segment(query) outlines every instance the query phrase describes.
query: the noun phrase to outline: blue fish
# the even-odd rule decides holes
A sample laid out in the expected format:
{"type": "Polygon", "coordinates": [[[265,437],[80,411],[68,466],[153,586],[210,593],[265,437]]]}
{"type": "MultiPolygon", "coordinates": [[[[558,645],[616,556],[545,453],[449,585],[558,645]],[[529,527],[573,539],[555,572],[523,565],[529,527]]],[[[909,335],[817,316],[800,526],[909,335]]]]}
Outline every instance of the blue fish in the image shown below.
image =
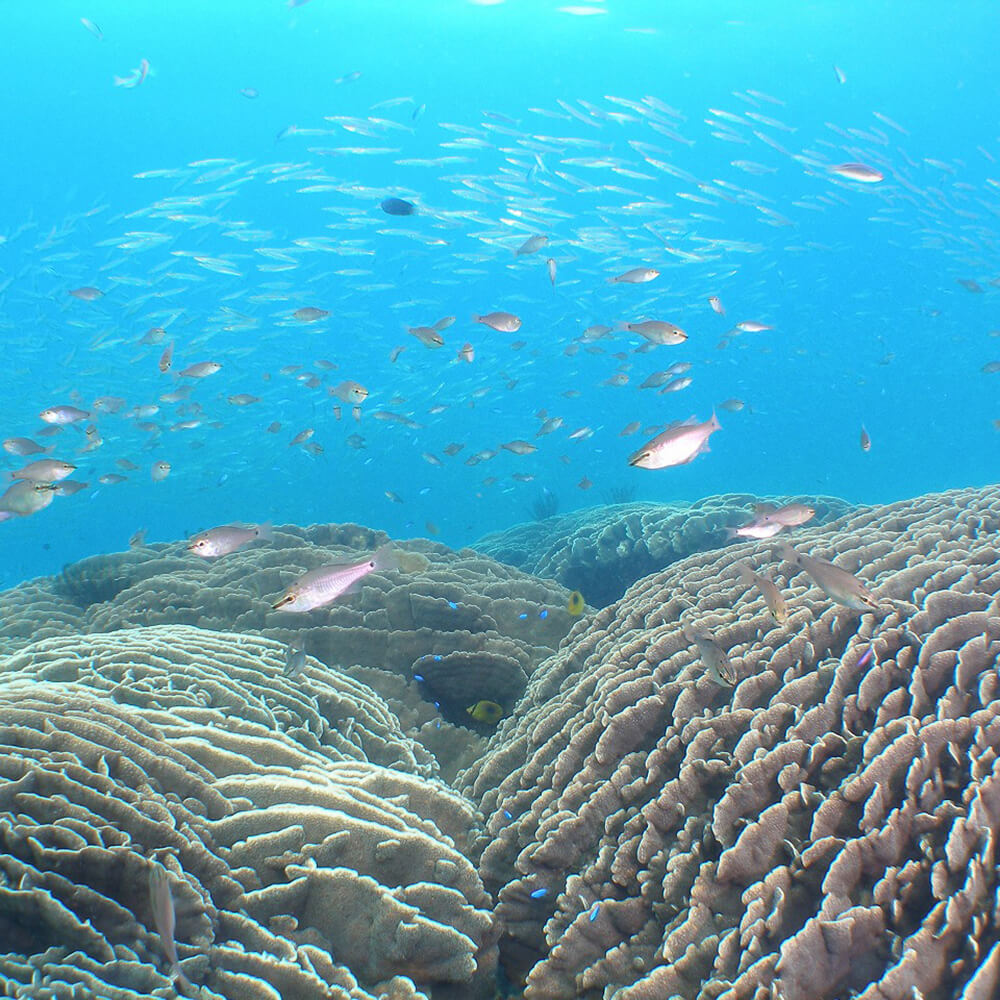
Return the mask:
{"type": "Polygon", "coordinates": [[[408,216],[416,213],[417,207],[411,202],[398,198],[390,197],[383,200],[380,205],[381,209],[387,214],[398,216],[408,216]]]}

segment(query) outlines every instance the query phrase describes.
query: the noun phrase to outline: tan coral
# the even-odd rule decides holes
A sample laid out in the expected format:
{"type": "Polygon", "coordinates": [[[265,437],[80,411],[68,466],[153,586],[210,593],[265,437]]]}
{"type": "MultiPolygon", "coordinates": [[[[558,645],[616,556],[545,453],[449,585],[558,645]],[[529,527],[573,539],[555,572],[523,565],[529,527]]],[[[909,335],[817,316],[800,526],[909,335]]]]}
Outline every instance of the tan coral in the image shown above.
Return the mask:
{"type": "Polygon", "coordinates": [[[774,558],[767,542],[694,555],[636,583],[620,601],[577,627],[558,653],[533,675],[518,711],[501,725],[484,759],[460,776],[460,785],[484,805],[488,825],[480,869],[487,887],[499,892],[503,962],[512,975],[526,979],[526,1000],[638,1000],[642,998],[834,1000],[854,993],[868,1000],[904,1000],[916,988],[926,997],[982,992],[996,978],[995,935],[988,917],[1000,889],[994,853],[1000,822],[1000,702],[996,666],[1000,645],[1000,575],[993,541],[1000,524],[1000,490],[989,488],[933,496],[854,512],[830,526],[804,528],[796,536],[796,548],[858,574],[881,600],[877,612],[862,615],[833,604],[804,574],[774,558]],[[726,651],[741,677],[733,691],[712,681],[683,632],[685,624],[707,629],[726,651]],[[735,561],[774,571],[789,603],[789,621],[777,627],[759,594],[740,582],[735,561]]]}

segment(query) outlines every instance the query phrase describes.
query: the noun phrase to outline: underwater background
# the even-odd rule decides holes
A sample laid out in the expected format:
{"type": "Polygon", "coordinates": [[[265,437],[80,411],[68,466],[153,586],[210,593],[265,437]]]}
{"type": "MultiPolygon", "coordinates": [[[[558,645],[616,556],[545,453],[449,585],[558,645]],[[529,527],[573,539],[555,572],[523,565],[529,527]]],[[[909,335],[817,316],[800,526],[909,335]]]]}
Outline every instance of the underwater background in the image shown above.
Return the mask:
{"type": "Polygon", "coordinates": [[[993,380],[979,370],[995,358],[997,153],[990,40],[997,13],[990,4],[964,3],[960,13],[931,4],[738,4],[374,3],[108,5],[84,12],[103,38],[85,29],[76,6],[57,1],[7,10],[8,56],[0,68],[4,118],[2,278],[5,436],[31,436],[43,407],[111,396],[125,401],[118,414],[96,413],[102,447],[80,455],[82,424],[51,439],[89,488],[5,529],[7,583],[122,544],[137,530],[162,541],[228,521],[359,520],[397,536],[426,535],[429,520],[453,546],[522,519],[544,488],[558,495],[562,510],[591,505],[618,488],[655,501],[726,492],[823,492],[872,503],[985,480],[996,442],[993,380]],[[729,398],[746,403],[741,413],[723,411],[710,456],[665,473],[628,468],[627,457],[641,441],[618,433],[634,420],[644,429],[710,411],[729,398]],[[649,318],[670,320],[689,334],[686,343],[634,355],[643,338],[626,331],[580,346],[584,329],[649,318]],[[369,389],[360,420],[334,418],[327,390],[349,378],[369,389]],[[223,365],[179,403],[159,404],[183,366],[210,359],[223,365]],[[690,387],[661,398],[641,382],[678,361],[692,364],[690,387]],[[455,315],[442,349],[430,350],[405,331],[455,315]],[[829,166],[858,160],[880,169],[886,179],[867,185],[831,174],[829,166]],[[468,456],[520,438],[539,448],[467,467],[468,456]],[[470,321],[496,309],[518,314],[524,326],[512,336],[470,321]],[[649,284],[607,284],[607,279],[640,264],[662,272],[649,284]],[[385,196],[409,197],[419,211],[402,219],[379,210],[385,196]],[[98,483],[120,457],[141,467],[113,486],[98,483]],[[135,430],[134,407],[160,404],[148,431],[135,430]],[[161,376],[156,361],[167,342],[175,343],[174,373],[161,376]],[[514,251],[532,234],[549,237],[541,251],[515,258],[514,251]],[[151,68],[140,86],[114,86],[144,60],[151,68]],[[536,440],[540,411],[563,420],[561,428],[536,440]],[[169,479],[151,485],[147,468],[158,459],[171,464],[169,479]],[[321,455],[288,443],[307,427],[321,455]],[[303,306],[330,313],[312,324],[291,317],[303,306]],[[732,336],[739,321],[766,323],[771,329],[732,336]],[[373,418],[377,410],[404,416],[419,428],[373,418]],[[81,286],[104,293],[92,302],[68,294],[81,286]],[[862,423],[875,443],[867,455],[857,445],[862,423]],[[261,401],[240,408],[226,399],[243,392],[261,401]],[[465,342],[476,350],[472,365],[455,361],[465,342]],[[163,343],[141,344],[150,328],[166,330],[163,343]],[[201,426],[169,432],[187,417],[201,426]]]}
{"type": "Polygon", "coordinates": [[[0,427],[0,996],[263,1000],[990,1000],[1000,994],[1000,550],[1000,494],[992,468],[1000,429],[1000,183],[995,3],[653,3],[621,0],[273,0],[73,5],[59,1],[6,9],[0,77],[0,340],[4,365],[0,427]]]}

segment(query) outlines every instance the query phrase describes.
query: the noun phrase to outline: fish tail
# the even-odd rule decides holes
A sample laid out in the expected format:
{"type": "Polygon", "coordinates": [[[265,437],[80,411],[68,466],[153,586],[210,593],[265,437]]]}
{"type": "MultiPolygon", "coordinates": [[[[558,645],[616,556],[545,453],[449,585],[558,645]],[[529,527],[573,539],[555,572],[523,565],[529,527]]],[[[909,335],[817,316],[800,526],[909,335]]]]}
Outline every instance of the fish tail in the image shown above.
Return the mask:
{"type": "Polygon", "coordinates": [[[373,560],[375,564],[374,569],[378,571],[399,569],[399,562],[397,554],[391,543],[387,543],[379,547],[374,554],[373,560]]]}

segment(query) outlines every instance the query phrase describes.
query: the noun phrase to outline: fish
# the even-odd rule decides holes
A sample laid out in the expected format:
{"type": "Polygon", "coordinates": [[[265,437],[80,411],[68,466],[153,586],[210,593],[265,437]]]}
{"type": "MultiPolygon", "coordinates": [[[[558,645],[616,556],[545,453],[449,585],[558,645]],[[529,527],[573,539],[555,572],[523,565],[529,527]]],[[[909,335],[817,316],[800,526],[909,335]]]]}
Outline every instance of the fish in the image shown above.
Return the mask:
{"type": "Polygon", "coordinates": [[[501,311],[497,311],[486,314],[473,316],[473,321],[487,326],[496,331],[506,333],[513,333],[519,330],[522,322],[520,318],[513,314],[501,311]]]}
{"type": "Polygon", "coordinates": [[[475,352],[473,346],[467,342],[463,346],[458,352],[457,359],[468,363],[472,363],[475,357],[475,352]]]}
{"type": "Polygon", "coordinates": [[[728,412],[738,412],[744,409],[745,405],[744,401],[737,398],[730,398],[718,404],[718,408],[724,409],[728,412]]]}
{"type": "Polygon", "coordinates": [[[773,329],[771,325],[766,324],[755,321],[742,321],[736,324],[736,329],[742,332],[761,332],[773,329]]]}
{"type": "Polygon", "coordinates": [[[285,648],[285,655],[283,669],[283,675],[287,677],[293,678],[299,675],[305,667],[306,657],[306,652],[302,649],[289,644],[285,648]]]}
{"type": "Polygon", "coordinates": [[[652,344],[660,345],[673,346],[683,343],[687,338],[687,334],[681,329],[673,324],[665,321],[651,320],[646,320],[640,322],[624,324],[624,328],[631,332],[638,333],[652,344]]]}
{"type": "Polygon", "coordinates": [[[235,406],[245,406],[260,402],[260,398],[251,394],[245,393],[240,393],[227,396],[227,402],[235,406]]]}
{"type": "Polygon", "coordinates": [[[6,477],[11,481],[24,480],[39,483],[52,483],[57,482],[69,476],[77,467],[67,462],[54,459],[40,459],[30,463],[19,470],[6,473],[6,477]]]}
{"type": "Polygon", "coordinates": [[[232,524],[220,526],[198,533],[190,538],[187,547],[193,554],[207,559],[220,557],[241,549],[255,541],[273,541],[272,525],[269,521],[249,527],[244,527],[232,524]]]}
{"type": "Polygon", "coordinates": [[[375,571],[395,570],[398,566],[398,559],[389,544],[381,547],[372,555],[360,561],[325,565],[304,574],[286,589],[282,596],[272,605],[273,609],[285,612],[304,612],[325,606],[351,590],[364,577],[375,571]]]}
{"type": "Polygon", "coordinates": [[[171,467],[170,463],[161,460],[153,464],[151,471],[151,477],[154,482],[162,482],[168,477],[171,471],[171,467]]]}
{"type": "Polygon", "coordinates": [[[861,450],[866,453],[870,451],[872,443],[869,433],[862,424],[860,432],[860,437],[859,441],[861,450]]]}
{"type": "Polygon", "coordinates": [[[0,520],[6,520],[13,516],[28,516],[41,510],[50,505],[54,499],[56,487],[52,484],[34,482],[30,480],[20,480],[11,485],[0,497],[0,513],[6,514],[0,520]]]}
{"type": "Polygon", "coordinates": [[[865,164],[856,162],[846,162],[829,168],[830,172],[840,177],[860,183],[872,184],[884,181],[884,175],[878,170],[865,164]]]}
{"type": "Polygon", "coordinates": [[[40,412],[39,416],[42,421],[50,425],[61,426],[79,422],[91,418],[91,413],[69,404],[65,404],[47,408],[40,412]]]}
{"type": "Polygon", "coordinates": [[[259,95],[259,91],[255,88],[248,87],[246,88],[241,88],[239,92],[241,95],[249,99],[256,99],[259,95]]]}
{"type": "Polygon", "coordinates": [[[515,251],[515,256],[527,255],[535,253],[549,242],[549,237],[545,235],[534,235],[525,240],[515,251]]]}
{"type": "Polygon", "coordinates": [[[550,284],[554,287],[556,283],[557,271],[557,261],[553,258],[548,258],[546,261],[546,266],[550,284]]]}
{"type": "Polygon", "coordinates": [[[739,561],[736,565],[742,581],[757,588],[763,598],[773,618],[780,624],[786,623],[788,615],[786,603],[777,586],[769,576],[755,573],[748,564],[739,561]]]}
{"type": "Polygon", "coordinates": [[[511,452],[517,455],[524,455],[529,454],[538,450],[536,446],[524,440],[516,439],[501,445],[502,448],[511,452]]]}
{"type": "Polygon", "coordinates": [[[634,467],[649,469],[658,469],[686,464],[699,455],[708,451],[708,441],[710,436],[721,428],[714,412],[709,420],[700,423],[693,417],[681,422],[675,422],[632,454],[628,460],[628,464],[634,467]]]}
{"type": "Polygon", "coordinates": [[[696,629],[689,626],[683,630],[684,637],[696,645],[707,675],[717,684],[727,687],[734,687],[738,680],[738,675],[731,662],[727,653],[705,629],[696,629]]]}
{"type": "Polygon", "coordinates": [[[147,532],[146,528],[137,530],[129,539],[128,544],[130,548],[137,548],[144,545],[147,532]]]}
{"type": "Polygon", "coordinates": [[[177,374],[181,377],[186,377],[199,379],[210,376],[218,372],[223,367],[220,363],[213,361],[206,361],[193,364],[187,367],[177,374]]]}
{"type": "Polygon", "coordinates": [[[852,574],[830,562],[800,553],[787,544],[779,542],[777,550],[780,557],[804,570],[817,586],[832,600],[853,610],[861,612],[877,609],[879,605],[878,600],[865,584],[852,574]]]}
{"type": "Polygon", "coordinates": [[[330,394],[346,402],[356,405],[361,403],[366,399],[369,394],[369,390],[359,383],[352,380],[345,380],[329,390],[330,394]]]}
{"type": "Polygon", "coordinates": [[[725,310],[719,297],[714,295],[708,298],[708,302],[713,311],[719,315],[725,315],[725,310]]]}
{"type": "Polygon", "coordinates": [[[444,342],[440,332],[454,324],[454,317],[449,316],[441,319],[430,326],[423,326],[408,328],[408,332],[426,346],[433,349],[443,346],[444,342]]]}
{"type": "Polygon", "coordinates": [[[767,523],[755,518],[755,519],[741,526],[735,527],[726,527],[726,534],[728,540],[738,537],[760,539],[764,539],[773,537],[781,532],[785,526],[776,522],[767,523]]]}
{"type": "Polygon", "coordinates": [[[98,25],[86,17],[81,17],[80,22],[85,28],[89,32],[96,38],[99,40],[104,40],[104,34],[98,25]]]}
{"type": "Polygon", "coordinates": [[[766,505],[758,506],[757,513],[759,520],[765,523],[776,523],[786,527],[798,526],[806,523],[814,517],[816,512],[814,507],[800,503],[790,503],[776,508],[766,505]]]}
{"type": "Polygon", "coordinates": [[[296,309],[293,313],[293,318],[299,321],[311,323],[329,316],[329,311],[316,307],[303,307],[296,309]]]}
{"type": "Polygon", "coordinates": [[[566,607],[568,613],[572,616],[577,617],[583,614],[585,607],[585,599],[580,591],[574,590],[569,596],[566,607]]]}
{"type": "Polygon", "coordinates": [[[96,300],[104,295],[103,291],[93,286],[83,286],[78,288],[70,290],[68,294],[82,301],[91,302],[96,300]]]}
{"type": "Polygon", "coordinates": [[[174,342],[171,342],[163,351],[158,362],[158,368],[161,373],[166,373],[171,369],[174,347],[174,342]]]}
{"type": "Polygon", "coordinates": [[[649,282],[660,276],[660,271],[653,268],[643,267],[637,267],[628,270],[618,275],[608,279],[609,283],[617,283],[636,284],[649,282]]]}
{"type": "Polygon", "coordinates": [[[41,454],[48,453],[52,448],[45,448],[39,445],[30,438],[18,437],[13,437],[4,440],[2,444],[4,450],[11,454],[21,457],[26,457],[35,454],[41,454]]]}
{"type": "Polygon", "coordinates": [[[166,869],[159,863],[151,863],[148,875],[150,902],[154,923],[159,934],[163,951],[169,964],[172,978],[189,987],[190,985],[181,968],[176,948],[175,935],[176,918],[175,907],[170,886],[170,877],[166,869]]]}
{"type": "Polygon", "coordinates": [[[150,64],[146,58],[141,58],[139,67],[130,71],[126,77],[114,76],[114,85],[128,89],[134,88],[142,84],[146,79],[150,71],[150,64]]]}
{"type": "Polygon", "coordinates": [[[384,198],[380,203],[380,208],[387,214],[395,216],[409,216],[417,213],[417,206],[413,203],[404,199],[393,197],[384,198]]]}
{"type": "Polygon", "coordinates": [[[466,709],[467,712],[475,721],[489,725],[496,725],[503,717],[503,707],[494,701],[484,700],[480,700],[466,709]]]}

